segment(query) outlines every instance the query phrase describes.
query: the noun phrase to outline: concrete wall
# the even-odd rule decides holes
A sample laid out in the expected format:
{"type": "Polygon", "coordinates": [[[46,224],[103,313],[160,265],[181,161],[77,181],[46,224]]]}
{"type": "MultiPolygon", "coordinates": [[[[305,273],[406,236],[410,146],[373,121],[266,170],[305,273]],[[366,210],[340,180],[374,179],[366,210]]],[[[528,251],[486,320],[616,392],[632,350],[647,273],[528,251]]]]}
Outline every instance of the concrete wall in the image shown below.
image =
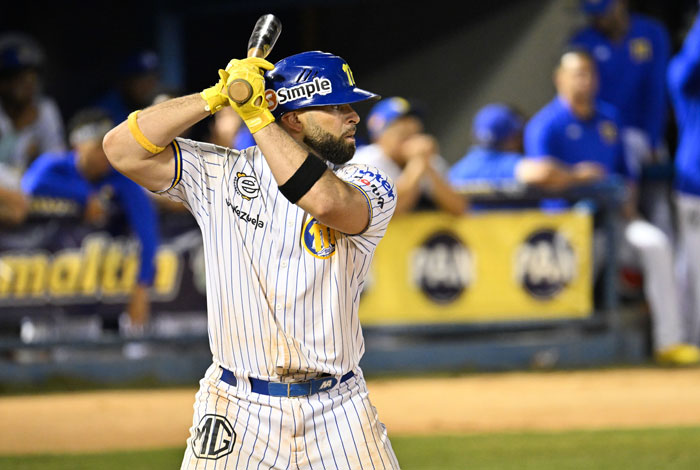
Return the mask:
{"type": "Polygon", "coordinates": [[[452,163],[464,154],[471,143],[470,129],[473,116],[480,107],[492,101],[505,101],[517,106],[528,115],[534,113],[552,97],[554,92],[551,80],[552,69],[568,36],[583,19],[578,10],[578,0],[531,0],[518,3],[494,15],[475,26],[471,26],[438,43],[421,44],[419,32],[413,36],[413,42],[405,45],[416,52],[400,62],[390,62],[370,76],[363,77],[363,85],[386,96],[401,95],[418,99],[427,107],[426,128],[439,139],[443,156],[452,163]]]}

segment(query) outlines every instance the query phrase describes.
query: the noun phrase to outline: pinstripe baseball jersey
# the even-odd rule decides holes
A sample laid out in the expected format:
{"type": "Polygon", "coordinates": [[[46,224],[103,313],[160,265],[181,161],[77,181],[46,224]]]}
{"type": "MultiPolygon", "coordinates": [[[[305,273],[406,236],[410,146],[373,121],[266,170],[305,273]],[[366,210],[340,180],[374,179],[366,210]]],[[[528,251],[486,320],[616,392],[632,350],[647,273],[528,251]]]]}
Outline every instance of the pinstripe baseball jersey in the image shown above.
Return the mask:
{"type": "Polygon", "coordinates": [[[183,202],[195,217],[202,231],[206,265],[208,324],[210,345],[215,363],[241,376],[250,376],[273,381],[301,380],[323,373],[339,376],[357,367],[365,348],[358,315],[360,293],[376,246],[384,234],[395,208],[395,193],[392,181],[378,169],[365,165],[338,165],[331,168],[335,175],[353,186],[365,196],[371,215],[367,228],[359,235],[344,234],[323,225],[299,207],[289,202],[280,192],[271,171],[257,146],[239,151],[179,138],[171,144],[175,152],[176,172],[171,187],[163,193],[171,198],[183,202]]]}

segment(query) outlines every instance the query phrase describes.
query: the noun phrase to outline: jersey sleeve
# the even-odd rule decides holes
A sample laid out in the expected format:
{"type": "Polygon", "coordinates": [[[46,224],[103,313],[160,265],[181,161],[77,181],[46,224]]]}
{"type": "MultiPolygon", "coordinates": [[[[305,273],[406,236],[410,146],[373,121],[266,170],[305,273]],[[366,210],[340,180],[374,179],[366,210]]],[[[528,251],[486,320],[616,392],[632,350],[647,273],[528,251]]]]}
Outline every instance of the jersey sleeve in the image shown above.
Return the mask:
{"type": "Polygon", "coordinates": [[[396,192],[392,180],[380,170],[372,166],[361,164],[351,164],[340,168],[336,173],[338,177],[354,187],[364,195],[369,209],[370,217],[368,225],[362,233],[347,236],[359,249],[367,253],[371,253],[384,235],[396,206],[396,192]]]}
{"type": "Polygon", "coordinates": [[[171,144],[174,153],[175,167],[173,178],[170,187],[163,191],[155,192],[172,200],[182,202],[193,215],[200,224],[209,218],[214,194],[221,183],[224,158],[229,150],[215,145],[185,139],[177,138],[171,144]]]}
{"type": "Polygon", "coordinates": [[[112,182],[118,198],[134,233],[139,240],[141,246],[140,255],[140,268],[138,276],[138,282],[143,285],[152,285],[155,275],[155,258],[159,243],[159,235],[157,215],[152,202],[143,188],[127,178],[115,178],[112,182]]]}
{"type": "Polygon", "coordinates": [[[668,87],[674,102],[675,110],[677,117],[682,123],[685,119],[685,105],[687,96],[694,96],[700,93],[700,53],[700,13],[695,19],[692,27],[687,34],[685,38],[681,49],[671,60],[667,72],[667,77],[668,87]]]}

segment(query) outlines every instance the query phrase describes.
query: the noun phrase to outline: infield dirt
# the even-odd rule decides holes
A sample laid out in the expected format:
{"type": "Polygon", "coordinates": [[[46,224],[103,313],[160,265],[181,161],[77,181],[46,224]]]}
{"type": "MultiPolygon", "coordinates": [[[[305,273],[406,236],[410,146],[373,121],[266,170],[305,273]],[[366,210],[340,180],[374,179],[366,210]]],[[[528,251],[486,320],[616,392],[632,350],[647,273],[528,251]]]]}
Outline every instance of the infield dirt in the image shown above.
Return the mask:
{"type": "MultiPolygon", "coordinates": [[[[370,396],[390,434],[462,433],[503,431],[592,429],[700,425],[700,369],[662,369],[650,368],[594,371],[550,372],[527,372],[467,375],[453,378],[414,378],[368,381],[370,396]]],[[[0,454],[53,453],[155,448],[183,446],[191,423],[195,388],[146,391],[112,391],[0,397],[0,454]]]]}

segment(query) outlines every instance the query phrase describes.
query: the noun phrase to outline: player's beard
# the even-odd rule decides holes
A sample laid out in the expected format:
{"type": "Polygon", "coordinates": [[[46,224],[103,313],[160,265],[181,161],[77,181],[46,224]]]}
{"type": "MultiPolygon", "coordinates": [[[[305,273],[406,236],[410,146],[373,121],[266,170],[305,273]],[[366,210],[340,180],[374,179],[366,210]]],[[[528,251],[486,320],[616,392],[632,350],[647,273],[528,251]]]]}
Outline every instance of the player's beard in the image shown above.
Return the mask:
{"type": "Polygon", "coordinates": [[[310,147],[316,155],[334,164],[340,165],[348,162],[354,155],[356,148],[355,143],[346,140],[344,135],[337,137],[316,127],[310,134],[304,137],[304,143],[310,147]]]}

